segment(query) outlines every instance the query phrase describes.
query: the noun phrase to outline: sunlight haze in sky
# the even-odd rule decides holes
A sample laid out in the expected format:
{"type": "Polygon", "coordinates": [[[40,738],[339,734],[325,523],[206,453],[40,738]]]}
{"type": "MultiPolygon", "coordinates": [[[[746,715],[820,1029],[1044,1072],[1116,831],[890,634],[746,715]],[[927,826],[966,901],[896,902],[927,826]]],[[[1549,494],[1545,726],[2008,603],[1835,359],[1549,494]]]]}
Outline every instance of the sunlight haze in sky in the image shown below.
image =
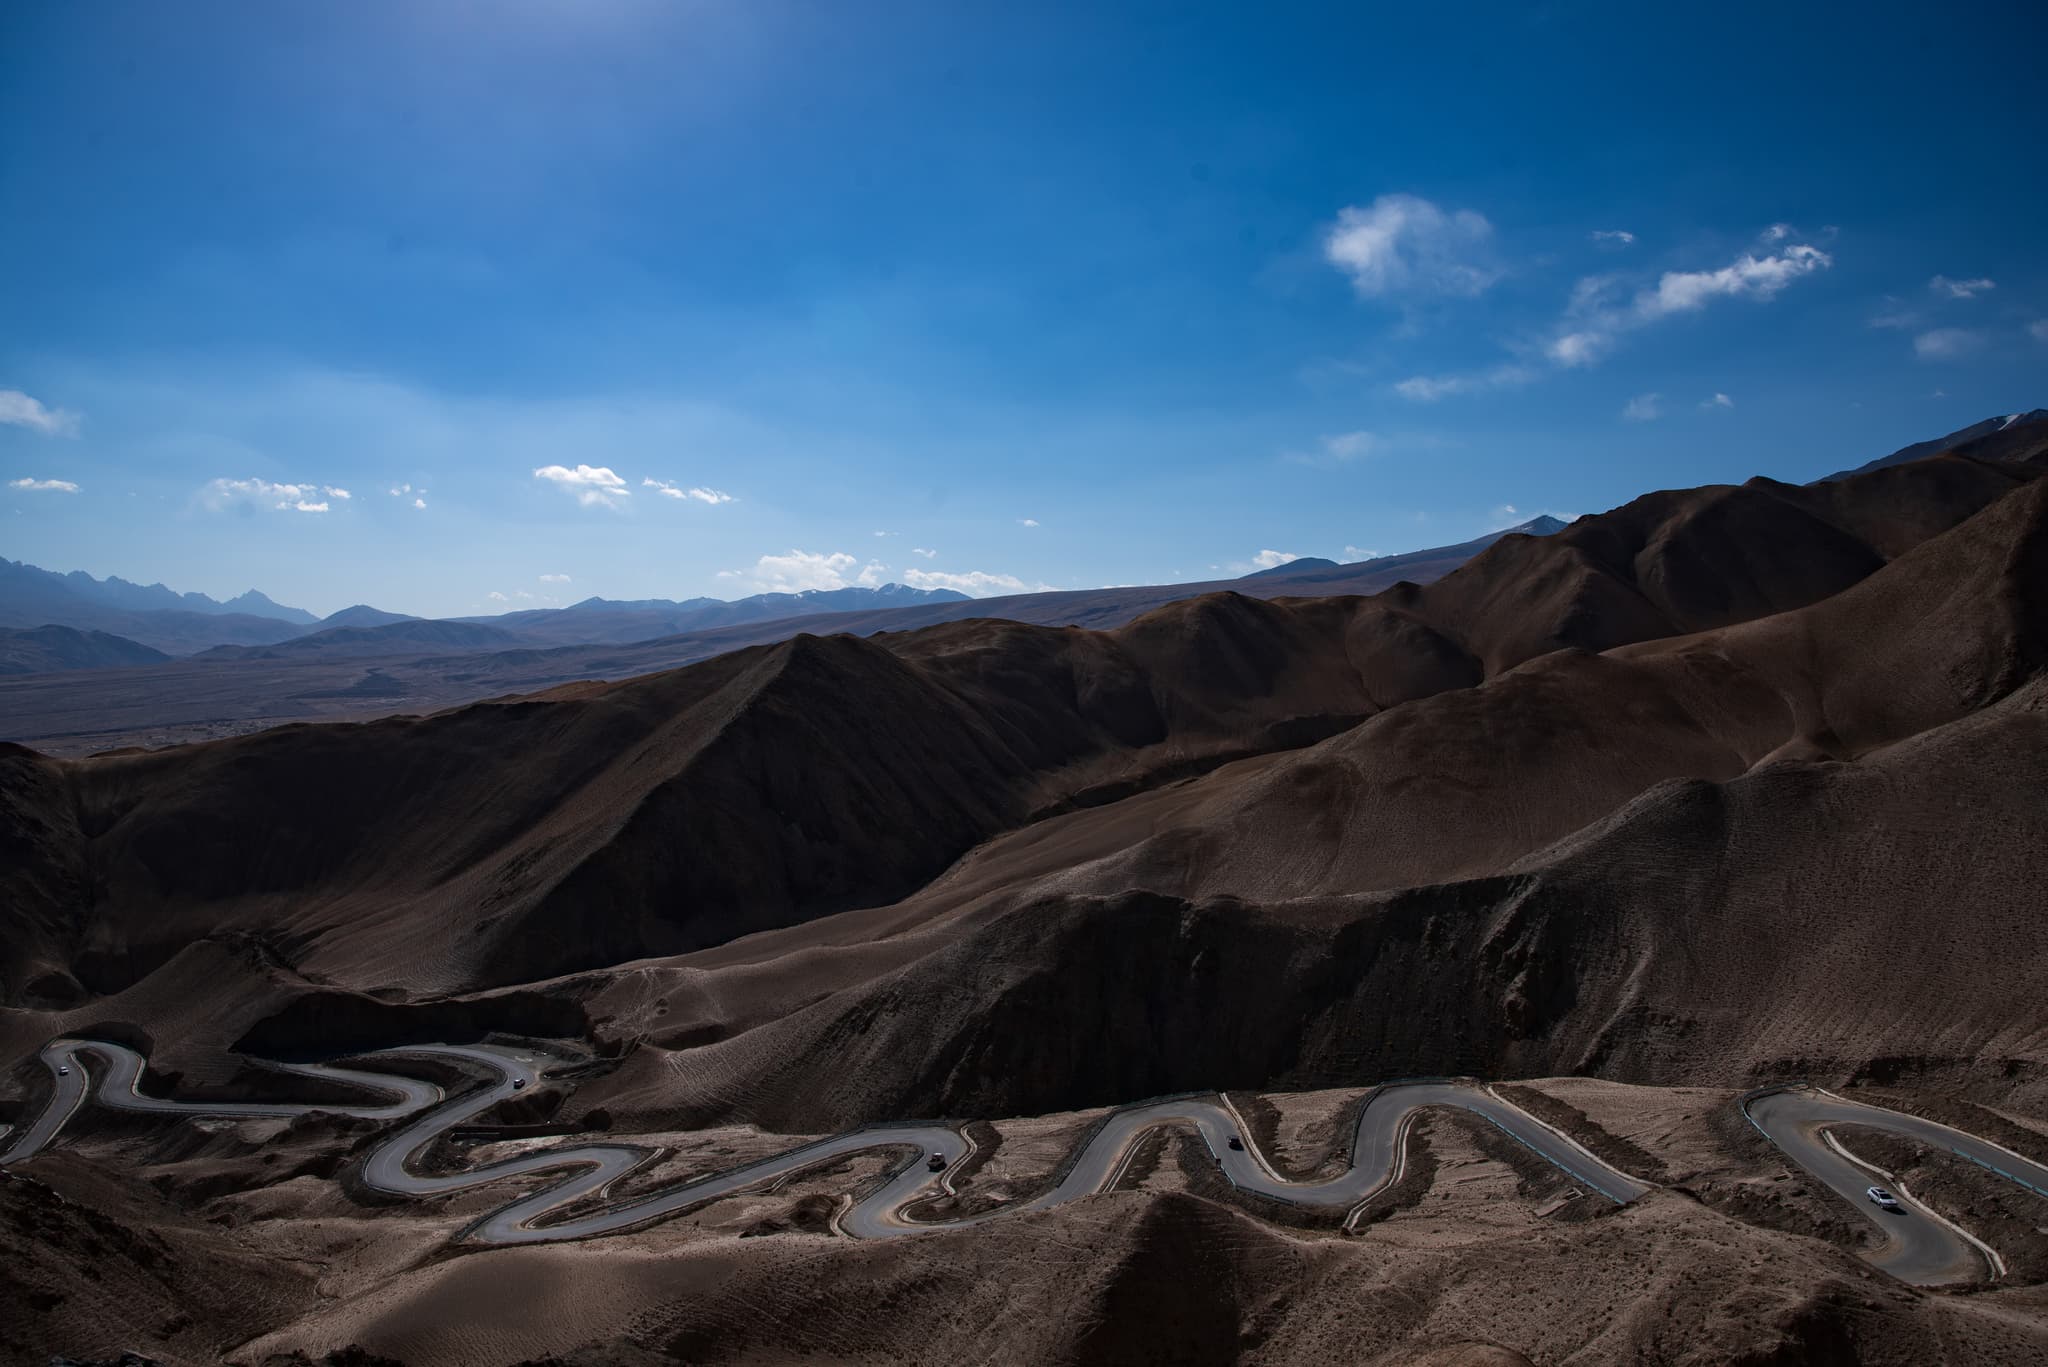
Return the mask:
{"type": "Polygon", "coordinates": [[[2038,5],[1974,6],[1961,24],[1914,6],[1732,6],[1699,13],[1581,4],[1426,7],[1171,4],[409,3],[19,6],[0,20],[0,556],[229,596],[251,587],[322,614],[358,601],[421,615],[893,581],[985,593],[1225,577],[1297,554],[1347,559],[1458,541],[1532,515],[1595,512],[1652,489],[1766,475],[1801,482],[1989,415],[2048,404],[2048,273],[2042,262],[2044,104],[2026,80],[1986,70],[2043,42],[2038,5]]]}

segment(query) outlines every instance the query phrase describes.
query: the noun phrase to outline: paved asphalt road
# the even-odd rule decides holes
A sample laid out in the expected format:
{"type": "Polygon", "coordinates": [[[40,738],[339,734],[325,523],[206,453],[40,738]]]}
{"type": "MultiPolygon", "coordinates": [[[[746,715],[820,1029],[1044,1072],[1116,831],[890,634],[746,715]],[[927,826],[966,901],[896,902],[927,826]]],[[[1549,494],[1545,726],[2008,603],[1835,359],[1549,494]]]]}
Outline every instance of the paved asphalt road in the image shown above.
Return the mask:
{"type": "Polygon", "coordinates": [[[31,1156],[51,1140],[85,1099],[88,1077],[83,1056],[90,1055],[99,1061],[98,1096],[102,1104],[118,1109],[176,1114],[239,1117],[291,1117],[317,1110],[348,1116],[379,1119],[399,1118],[429,1107],[442,1098],[441,1090],[430,1083],[386,1074],[364,1072],[317,1064],[272,1064],[278,1071],[331,1080],[397,1099],[384,1105],[176,1102],[144,1096],[138,1087],[144,1064],[142,1057],[126,1047],[98,1041],[59,1039],[44,1047],[39,1056],[51,1073],[54,1093],[49,1106],[10,1148],[0,1153],[0,1166],[31,1156]]]}
{"type": "MultiPolygon", "coordinates": [[[[1031,1200],[947,1221],[914,1221],[904,1210],[944,1191],[945,1172],[930,1172],[926,1160],[937,1154],[948,1171],[970,1151],[967,1140],[947,1125],[917,1124],[868,1128],[816,1141],[760,1161],[551,1222],[550,1213],[595,1200],[648,1157],[644,1150],[620,1143],[577,1144],[528,1152],[496,1164],[452,1174],[423,1175],[414,1163],[438,1138],[541,1078],[544,1057],[499,1046],[430,1045],[393,1050],[386,1056],[435,1058],[480,1076],[482,1085],[449,1098],[431,1084],[397,1076],[319,1065],[276,1065],[395,1098],[382,1105],[181,1102],[145,1097],[136,1089],[144,1061],[125,1047],[97,1041],[57,1040],[40,1053],[54,1081],[52,1101],[0,1160],[19,1162],[48,1145],[92,1090],[99,1103],[119,1109],[229,1117],[291,1116],[315,1111],[408,1121],[370,1149],[361,1174],[367,1186],[393,1194],[431,1196],[521,1175],[561,1173],[560,1179],[493,1211],[464,1232],[464,1237],[489,1244],[539,1243],[593,1237],[645,1224],[822,1163],[873,1149],[909,1151],[880,1187],[838,1215],[837,1228],[854,1237],[881,1238],[970,1225],[1054,1206],[1113,1187],[1138,1140],[1161,1125],[1193,1128],[1237,1187],[1277,1200],[1322,1210],[1352,1210],[1399,1175],[1408,1128],[1420,1110],[1448,1106],[1472,1111],[1591,1191],[1625,1205],[1652,1187],[1604,1163],[1574,1141],[1479,1085],[1449,1079],[1396,1083],[1376,1089],[1359,1111],[1348,1170],[1322,1182],[1291,1182],[1279,1176],[1245,1133],[1235,1110],[1214,1093],[1155,1101],[1115,1111],[1095,1131],[1056,1185],[1031,1200]]],[[[1860,1126],[1883,1129],[1961,1153],[1998,1175],[2048,1195],[2048,1169],[1962,1131],[1801,1088],[1754,1097],[1744,1107],[1752,1122],[1788,1156],[1868,1214],[1888,1236],[1869,1259],[1905,1281],[1935,1283],[1983,1276],[1987,1259],[1968,1239],[1901,1192],[1910,1209],[1896,1216],[1879,1213],[1863,1195],[1871,1184],[1897,1185],[1852,1164],[1823,1138],[1823,1131],[1860,1126]]]]}
{"type": "Polygon", "coordinates": [[[1969,1159],[1991,1172],[2048,1197],[2048,1168],[1965,1132],[1922,1118],[1851,1101],[1819,1089],[1801,1088],[1769,1093],[1746,1102],[1744,1109],[1759,1130],[1804,1169],[1855,1206],[1882,1231],[1883,1243],[1862,1256],[1900,1279],[1920,1284],[1938,1284],[1983,1278],[1987,1272],[1988,1256],[1956,1227],[1930,1211],[1884,1171],[1852,1159],[1857,1127],[1887,1131],[1969,1159]],[[1885,1212],[1868,1199],[1867,1190],[1873,1185],[1884,1187],[1900,1200],[1901,1211],[1885,1212]],[[1839,1147],[1826,1142],[1831,1133],[1839,1147]]]}

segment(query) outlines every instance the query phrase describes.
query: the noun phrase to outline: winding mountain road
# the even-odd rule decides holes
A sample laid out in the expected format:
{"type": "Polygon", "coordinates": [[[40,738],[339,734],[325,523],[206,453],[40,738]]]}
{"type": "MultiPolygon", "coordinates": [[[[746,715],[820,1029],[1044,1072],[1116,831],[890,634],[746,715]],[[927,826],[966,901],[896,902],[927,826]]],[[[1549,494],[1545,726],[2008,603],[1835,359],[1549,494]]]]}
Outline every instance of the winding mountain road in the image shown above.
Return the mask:
{"type": "Polygon", "coordinates": [[[1881,1229],[1883,1242],[1862,1256],[1902,1280],[1919,1284],[1941,1284],[1998,1275],[2002,1269],[1996,1252],[1920,1202],[1890,1174],[1854,1154],[1848,1146],[1857,1128],[1885,1131],[1961,1157],[2040,1196],[2048,1197],[2048,1167],[1966,1132],[1924,1118],[1845,1099],[1819,1088],[1801,1087],[1771,1092],[1745,1100],[1743,1109],[1753,1125],[1803,1169],[1854,1206],[1881,1229]],[[1872,1185],[1886,1187],[1903,1207],[1897,1213],[1880,1210],[1866,1195],[1872,1185]]]}
{"type": "MultiPolygon", "coordinates": [[[[1354,1212],[1399,1176],[1407,1134],[1418,1113],[1431,1107],[1457,1107],[1474,1113],[1587,1189],[1617,1204],[1631,1203],[1652,1189],[1481,1085],[1457,1080],[1402,1081],[1375,1088],[1359,1111],[1347,1169],[1324,1181],[1295,1182],[1282,1177],[1259,1151],[1229,1101],[1210,1093],[1143,1103],[1112,1112],[1070,1159],[1055,1184],[1031,1199],[952,1219],[918,1219],[911,1213],[917,1205],[950,1192],[945,1174],[970,1151],[967,1139],[947,1125],[917,1123],[866,1128],[812,1142],[750,1164],[620,1200],[609,1200],[610,1188],[649,1159],[648,1151],[622,1143],[570,1144],[455,1173],[425,1174],[418,1161],[441,1136],[539,1080],[533,1056],[491,1045],[420,1045],[389,1051],[381,1057],[433,1059],[485,1077],[484,1085],[449,1097],[435,1084],[389,1074],[314,1064],[275,1067],[393,1098],[380,1105],[184,1102],[141,1094],[142,1056],[105,1041],[58,1039],[39,1054],[53,1076],[52,1099],[0,1160],[0,1165],[23,1161],[49,1145],[90,1094],[110,1108],[187,1116],[286,1117],[316,1112],[407,1122],[371,1147],[360,1173],[366,1187],[394,1195],[437,1196],[513,1177],[560,1172],[560,1178],[496,1209],[462,1232],[462,1238],[496,1246],[591,1238],[646,1224],[826,1162],[873,1150],[910,1151],[877,1188],[836,1216],[836,1228],[856,1238],[885,1238],[972,1225],[1056,1206],[1113,1187],[1139,1140],[1162,1126],[1189,1128],[1199,1135],[1229,1180],[1243,1191],[1305,1208],[1354,1212]],[[943,1160],[942,1171],[929,1170],[927,1156],[943,1160]]],[[[1979,1276],[1990,1252],[1901,1192],[1910,1210],[1885,1216],[1863,1199],[1871,1178],[1831,1140],[1832,1128],[1851,1125],[1883,1129],[1957,1152],[2000,1176],[2048,1196],[2048,1169],[1981,1139],[1931,1122],[1805,1089],[1750,1097],[1743,1108],[1757,1129],[1802,1167],[1871,1216],[1888,1237],[1868,1260],[1907,1281],[1930,1283],[1979,1276]]]]}

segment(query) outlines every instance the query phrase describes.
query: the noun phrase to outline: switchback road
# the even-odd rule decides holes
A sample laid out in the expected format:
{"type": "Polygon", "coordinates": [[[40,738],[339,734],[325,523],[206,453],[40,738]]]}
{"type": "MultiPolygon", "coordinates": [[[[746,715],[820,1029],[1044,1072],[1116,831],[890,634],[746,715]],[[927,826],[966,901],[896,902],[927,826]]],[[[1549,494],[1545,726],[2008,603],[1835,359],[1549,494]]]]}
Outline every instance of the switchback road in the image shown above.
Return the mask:
{"type": "MultiPolygon", "coordinates": [[[[1295,1182],[1279,1176],[1226,1100],[1212,1093],[1158,1100],[1116,1110],[1097,1127],[1050,1188],[1031,1199],[952,1219],[916,1219],[913,1208],[948,1191],[945,1174],[969,1151],[968,1141],[949,1125],[917,1123],[866,1128],[809,1143],[747,1165],[615,1201],[608,1191],[649,1157],[645,1150],[623,1143],[588,1143],[531,1151],[495,1164],[444,1175],[422,1172],[419,1159],[443,1135],[539,1080],[533,1055],[495,1046],[422,1045],[387,1054],[434,1059],[486,1078],[483,1086],[449,1097],[433,1084],[385,1073],[313,1064],[276,1067],[392,1098],[377,1105],[189,1102],[147,1097],[138,1090],[144,1060],[125,1046],[60,1038],[40,1052],[54,1083],[48,1104],[11,1147],[0,1153],[0,1164],[19,1162],[46,1148],[90,1094],[110,1108],[187,1116],[286,1117],[318,1112],[406,1122],[371,1147],[360,1173],[366,1186],[393,1195],[435,1196],[518,1176],[559,1173],[559,1179],[498,1208],[463,1232],[466,1239],[497,1245],[584,1239],[634,1228],[818,1165],[867,1151],[906,1153],[877,1188],[838,1215],[835,1227],[856,1238],[884,1238],[977,1224],[1055,1206],[1113,1187],[1139,1140],[1163,1126],[1193,1130],[1238,1189],[1308,1209],[1351,1213],[1399,1177],[1408,1130],[1421,1110],[1453,1106],[1475,1114],[1588,1190],[1617,1204],[1631,1203],[1652,1189],[1482,1086],[1461,1079],[1399,1082],[1374,1089],[1360,1108],[1346,1170],[1324,1181],[1295,1182]]],[[[1790,1158],[1871,1218],[1887,1237],[1868,1259],[1907,1282],[1963,1281],[1997,1267],[1994,1254],[1900,1190],[1903,1212],[1881,1213],[1863,1194],[1872,1183],[1897,1184],[1858,1165],[1831,1132],[1858,1126],[1889,1131],[1960,1154],[1991,1174],[2048,1196],[2048,1168],[1959,1130],[1808,1089],[1788,1089],[1750,1097],[1743,1106],[1753,1125],[1790,1158]]]]}

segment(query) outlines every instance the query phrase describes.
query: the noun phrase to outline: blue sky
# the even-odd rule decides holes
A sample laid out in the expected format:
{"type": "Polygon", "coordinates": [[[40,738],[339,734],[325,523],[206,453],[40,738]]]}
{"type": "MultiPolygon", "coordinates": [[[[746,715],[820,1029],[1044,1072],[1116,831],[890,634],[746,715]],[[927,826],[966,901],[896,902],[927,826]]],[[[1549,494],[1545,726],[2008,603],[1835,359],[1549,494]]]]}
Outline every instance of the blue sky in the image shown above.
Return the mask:
{"type": "Polygon", "coordinates": [[[1994,413],[2048,403],[2048,264],[2042,252],[2048,109],[2011,63],[2048,37],[2041,7],[1504,5],[1492,7],[1234,5],[405,0],[404,4],[7,6],[0,34],[0,555],[227,595],[252,586],[322,613],[359,600],[420,614],[897,580],[991,591],[1217,577],[1284,553],[1348,558],[1458,540],[1537,512],[1594,512],[1649,489],[1768,474],[1801,481],[1994,413]]]}

